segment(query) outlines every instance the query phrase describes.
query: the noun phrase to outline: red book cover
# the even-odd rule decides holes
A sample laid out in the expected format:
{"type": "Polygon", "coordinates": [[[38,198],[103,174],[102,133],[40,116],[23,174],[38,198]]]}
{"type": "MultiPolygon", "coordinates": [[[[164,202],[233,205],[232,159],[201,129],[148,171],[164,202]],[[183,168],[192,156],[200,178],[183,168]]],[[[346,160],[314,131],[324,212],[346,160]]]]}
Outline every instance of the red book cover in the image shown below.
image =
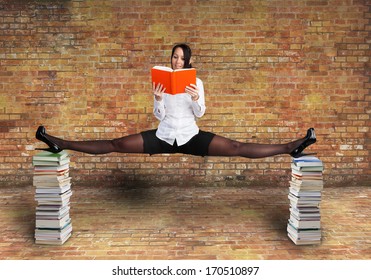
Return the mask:
{"type": "Polygon", "coordinates": [[[152,82],[156,84],[160,83],[166,88],[165,93],[172,94],[177,94],[185,92],[185,88],[191,84],[196,84],[196,69],[193,68],[179,69],[174,70],[168,67],[156,66],[151,69],[152,82]]]}

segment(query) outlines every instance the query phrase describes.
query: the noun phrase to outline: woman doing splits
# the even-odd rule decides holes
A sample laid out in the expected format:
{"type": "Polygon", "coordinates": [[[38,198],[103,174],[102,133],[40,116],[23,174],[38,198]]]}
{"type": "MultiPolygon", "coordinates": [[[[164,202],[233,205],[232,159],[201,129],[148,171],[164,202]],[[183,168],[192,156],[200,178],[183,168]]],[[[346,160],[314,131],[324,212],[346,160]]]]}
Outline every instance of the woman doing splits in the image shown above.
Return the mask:
{"type": "MultiPolygon", "coordinates": [[[[47,134],[44,126],[39,126],[36,133],[36,138],[49,146],[44,149],[53,153],[57,153],[65,149],[92,154],[105,154],[114,152],[123,153],[143,153],[151,155],[165,153],[180,153],[201,156],[237,156],[249,158],[261,158],[284,154],[288,154],[296,158],[304,155],[303,150],[317,141],[313,127],[308,129],[305,137],[288,143],[280,144],[269,144],[245,143],[233,140],[208,132],[200,130],[196,123],[196,119],[202,117],[206,110],[203,83],[198,77],[195,84],[191,84],[185,88],[185,93],[173,95],[167,94],[162,84],[153,84],[154,106],[154,115],[160,122],[157,129],[145,131],[140,133],[109,140],[75,141],[64,140],[47,134]]],[[[191,48],[185,44],[179,44],[173,47],[171,57],[171,65],[172,69],[192,68],[191,61],[191,48]]]]}

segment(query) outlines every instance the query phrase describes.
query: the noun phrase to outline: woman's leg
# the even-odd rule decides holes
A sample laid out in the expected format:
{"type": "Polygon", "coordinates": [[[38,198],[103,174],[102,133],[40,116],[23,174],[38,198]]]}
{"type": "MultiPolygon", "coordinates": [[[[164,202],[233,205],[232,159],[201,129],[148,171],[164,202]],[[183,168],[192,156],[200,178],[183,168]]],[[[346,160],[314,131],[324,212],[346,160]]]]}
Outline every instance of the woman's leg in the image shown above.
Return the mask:
{"type": "Polygon", "coordinates": [[[248,143],[244,143],[232,140],[216,135],[215,135],[209,146],[208,153],[209,156],[238,156],[250,158],[261,158],[268,157],[281,154],[289,154],[291,153],[306,141],[306,137],[298,140],[283,144],[266,144],[248,143]]]}
{"type": "Polygon", "coordinates": [[[61,150],[67,149],[86,153],[91,154],[105,154],[114,152],[125,153],[143,153],[143,139],[141,134],[135,134],[127,136],[120,138],[109,140],[102,140],[80,141],[74,141],[64,140],[47,134],[47,138],[54,143],[58,145],[61,150]]]}

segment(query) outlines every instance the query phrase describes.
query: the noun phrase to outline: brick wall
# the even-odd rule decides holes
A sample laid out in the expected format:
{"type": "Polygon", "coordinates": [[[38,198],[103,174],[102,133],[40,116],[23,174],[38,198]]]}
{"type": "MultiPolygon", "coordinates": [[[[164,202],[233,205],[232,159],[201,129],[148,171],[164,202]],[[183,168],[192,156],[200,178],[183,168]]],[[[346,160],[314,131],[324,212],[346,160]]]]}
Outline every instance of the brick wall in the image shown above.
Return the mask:
{"type": "MultiPolygon", "coordinates": [[[[152,100],[149,68],[159,64],[168,65],[172,44],[185,41],[191,45],[199,77],[203,80],[206,92],[207,113],[199,122],[200,128],[237,140],[264,143],[281,143],[303,136],[308,127],[315,126],[318,139],[317,144],[311,147],[326,164],[325,176],[328,184],[347,185],[369,182],[370,174],[370,43],[370,1],[362,0],[299,1],[295,0],[262,1],[258,0],[235,1],[201,0],[162,1],[76,0],[54,1],[0,0],[0,172],[2,184],[10,180],[14,184],[31,180],[32,169],[31,160],[35,148],[44,146],[34,138],[37,126],[43,123],[51,134],[69,139],[81,140],[114,138],[156,127],[158,123],[152,114],[152,100]]],[[[283,156],[261,159],[167,155],[152,156],[133,154],[116,154],[93,156],[71,151],[74,180],[103,180],[107,181],[136,180],[153,180],[160,182],[193,180],[197,182],[252,182],[285,184],[290,172],[290,156],[283,156]]]]}

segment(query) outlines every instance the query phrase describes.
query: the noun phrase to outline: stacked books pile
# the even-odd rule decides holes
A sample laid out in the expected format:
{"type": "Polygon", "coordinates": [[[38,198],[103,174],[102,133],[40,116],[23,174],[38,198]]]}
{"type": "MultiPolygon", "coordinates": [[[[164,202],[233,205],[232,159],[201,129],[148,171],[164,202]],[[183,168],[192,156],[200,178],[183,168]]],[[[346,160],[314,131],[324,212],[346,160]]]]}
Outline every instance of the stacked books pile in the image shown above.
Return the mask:
{"type": "Polygon", "coordinates": [[[34,168],[33,183],[36,189],[35,194],[35,200],[37,201],[36,216],[35,243],[40,244],[47,244],[62,245],[72,235],[72,226],[69,213],[70,207],[70,198],[72,194],[71,187],[71,178],[69,175],[69,168],[70,158],[66,150],[56,154],[44,151],[33,156],[33,164],[34,168]]]}
{"type": "Polygon", "coordinates": [[[289,237],[295,244],[300,245],[319,244],[321,240],[320,209],[321,195],[323,187],[323,162],[316,157],[312,156],[305,156],[297,158],[293,158],[291,165],[292,170],[288,197],[290,201],[290,217],[288,221],[287,231],[289,237]]]}

